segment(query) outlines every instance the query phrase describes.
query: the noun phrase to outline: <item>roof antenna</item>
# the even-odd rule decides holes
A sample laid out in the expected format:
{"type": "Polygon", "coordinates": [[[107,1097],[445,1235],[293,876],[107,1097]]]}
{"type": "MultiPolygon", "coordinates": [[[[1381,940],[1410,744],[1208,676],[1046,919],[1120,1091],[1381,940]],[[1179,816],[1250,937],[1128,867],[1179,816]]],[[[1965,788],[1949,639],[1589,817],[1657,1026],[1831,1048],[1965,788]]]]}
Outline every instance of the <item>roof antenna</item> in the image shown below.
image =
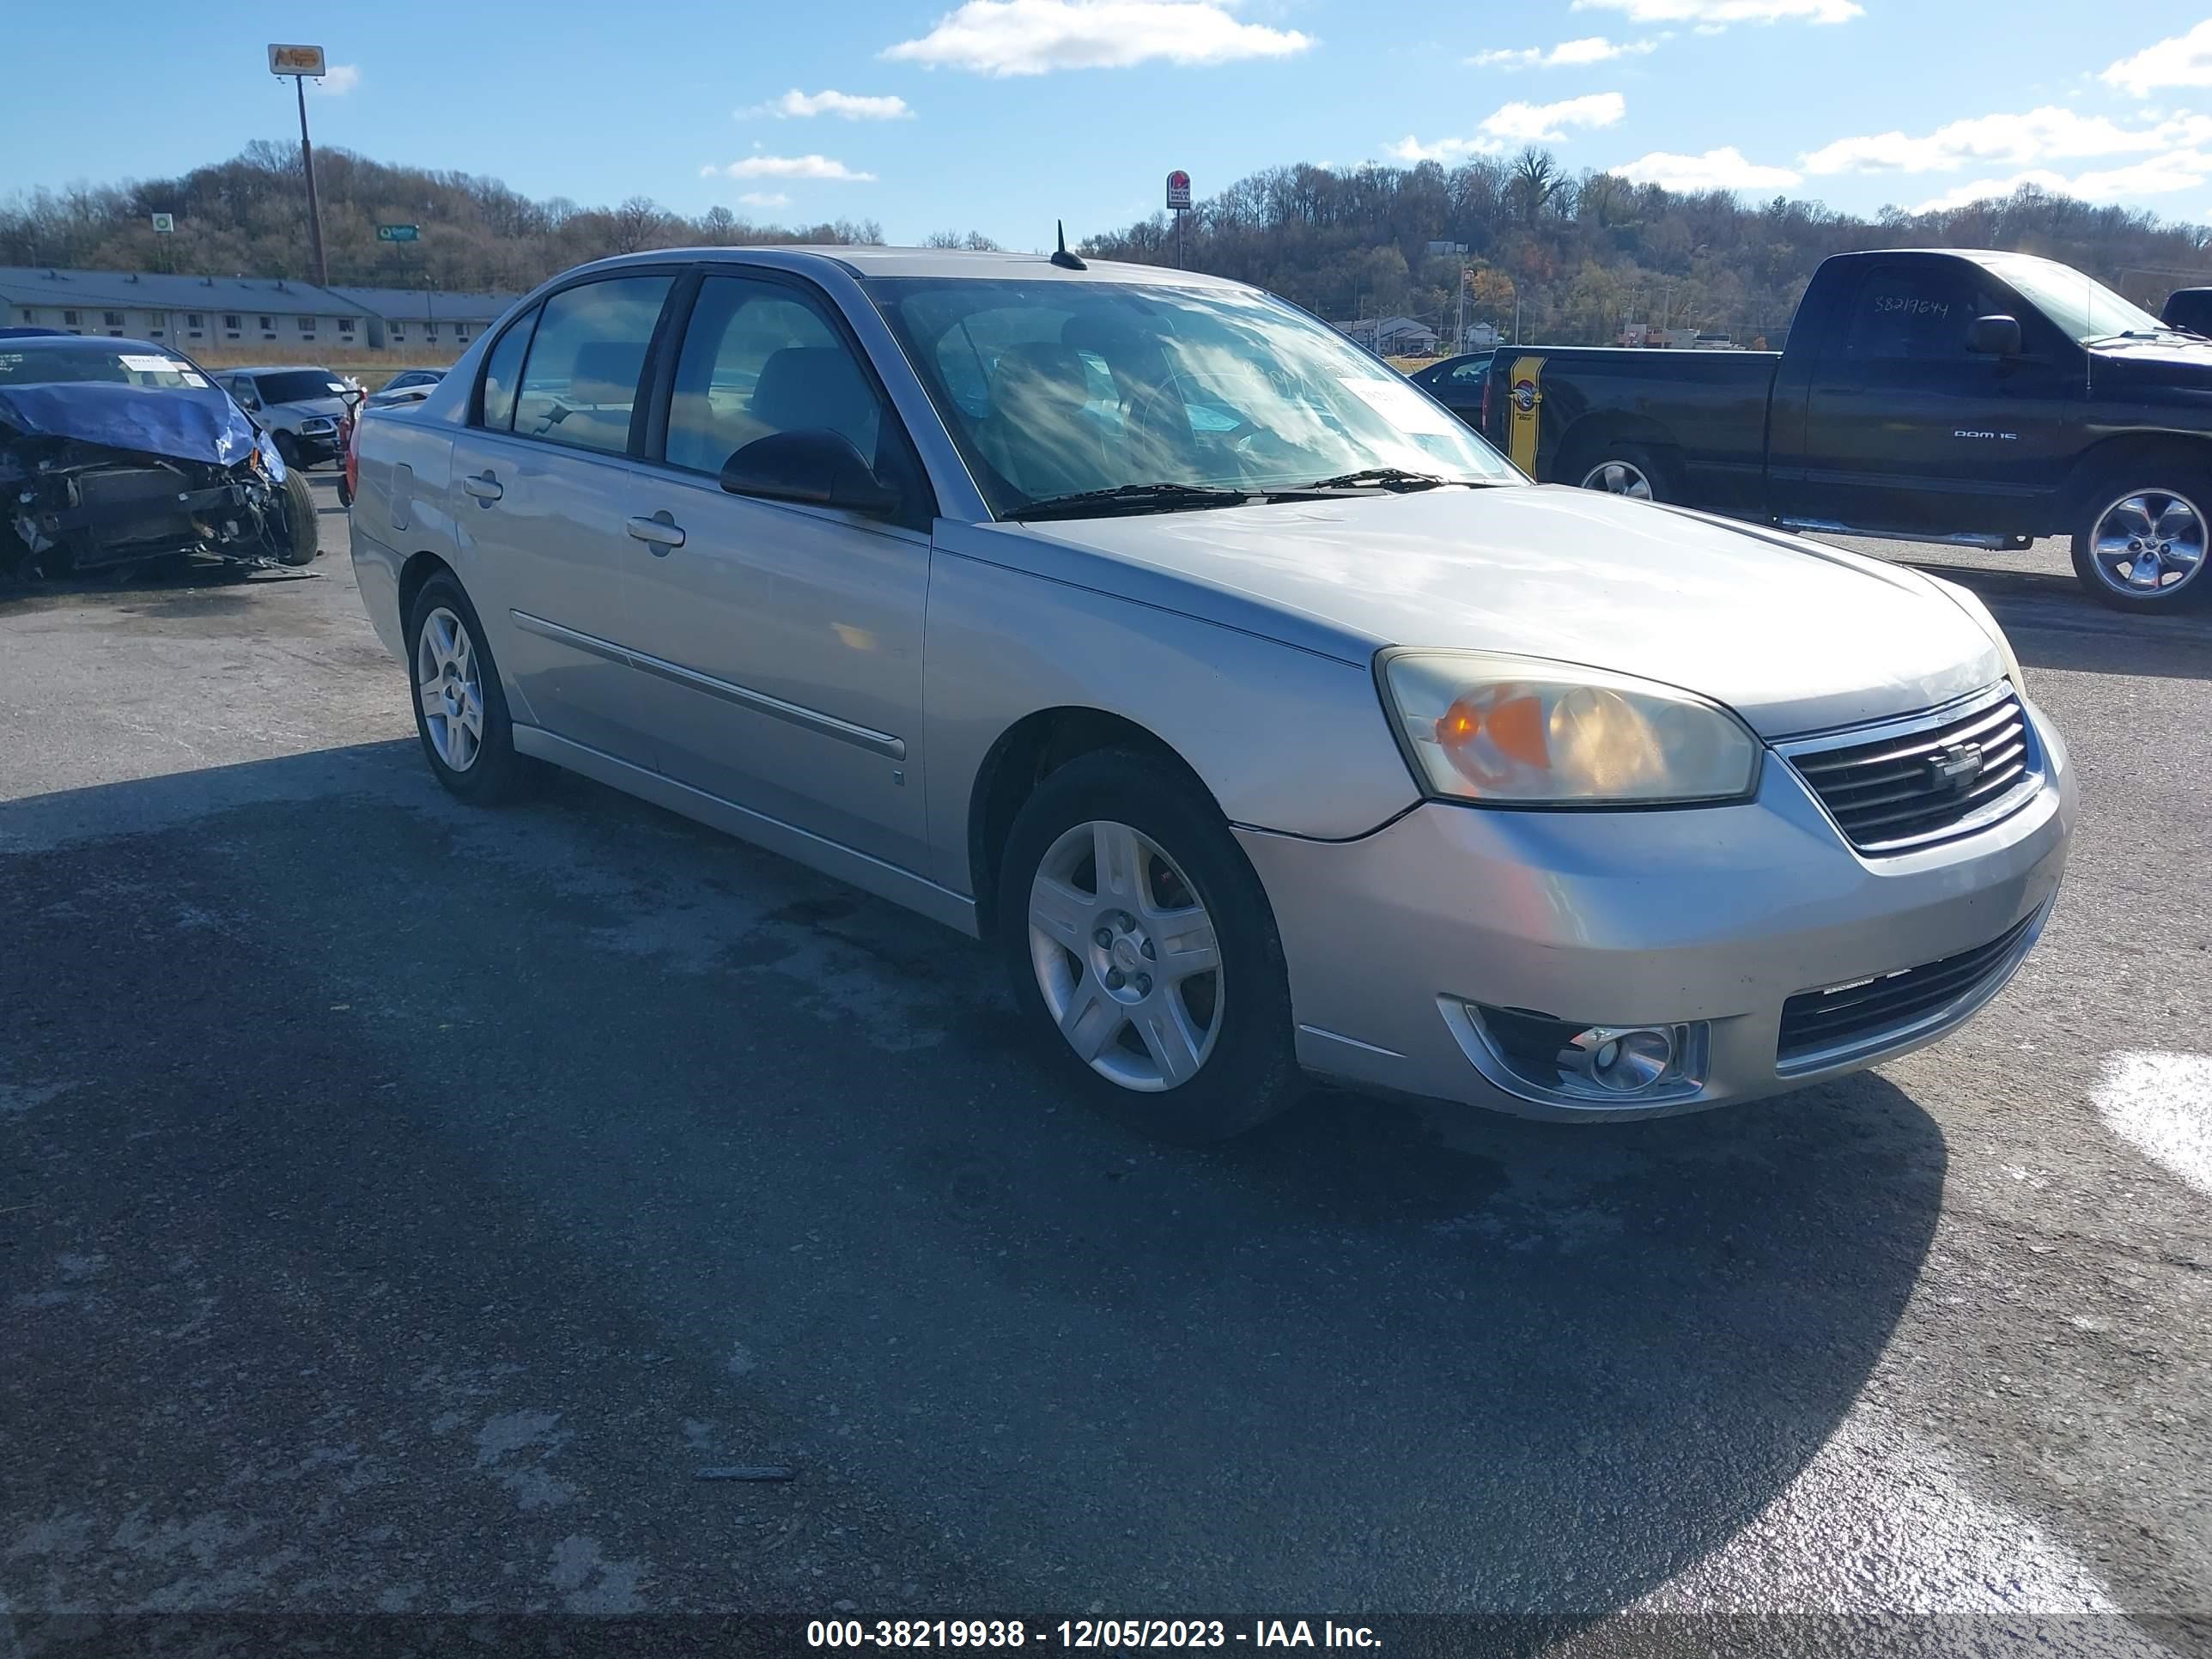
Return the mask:
{"type": "Polygon", "coordinates": [[[1078,270],[1087,270],[1087,265],[1082,258],[1068,251],[1065,240],[1064,222],[1055,221],[1058,233],[1058,247],[1048,261],[1054,266],[1064,269],[1078,270]]]}

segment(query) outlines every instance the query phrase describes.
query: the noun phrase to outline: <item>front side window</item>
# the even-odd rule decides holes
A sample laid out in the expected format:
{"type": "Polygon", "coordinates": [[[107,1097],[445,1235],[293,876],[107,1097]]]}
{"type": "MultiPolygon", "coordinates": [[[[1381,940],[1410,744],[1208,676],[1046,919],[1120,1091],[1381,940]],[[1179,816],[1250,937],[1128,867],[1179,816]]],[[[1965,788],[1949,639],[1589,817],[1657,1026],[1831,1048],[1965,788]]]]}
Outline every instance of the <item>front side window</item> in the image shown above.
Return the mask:
{"type": "Polygon", "coordinates": [[[1066,283],[967,278],[882,278],[866,287],[902,343],[995,514],[1008,516],[1031,504],[1066,495],[1166,482],[1261,492],[1299,487],[1350,473],[1384,467],[1463,482],[1517,483],[1511,466],[1462,422],[1335,331],[1265,295],[1242,289],[1109,283],[1066,283]]]}
{"type": "Polygon", "coordinates": [[[865,371],[836,330],[808,300],[787,286],[751,279],[709,276],[702,283],[688,325],[673,383],[665,451],[670,465],[718,474],[732,454],[756,439],[787,430],[827,429],[846,438],[872,467],[879,467],[884,422],[882,407],[865,371]]]}
{"type": "MultiPolygon", "coordinates": [[[[489,429],[507,430],[512,425],[520,369],[538,317],[534,309],[511,325],[488,354],[482,389],[481,423],[489,429]]],[[[429,377],[409,372],[395,378],[386,388],[391,390],[423,384],[429,377]]]]}
{"type": "Polygon", "coordinates": [[[1878,266],[1863,280],[1853,299],[1842,336],[1840,352],[1844,358],[1878,361],[1941,361],[1966,358],[1968,333],[1975,318],[2005,309],[1990,284],[1975,280],[1972,268],[1960,263],[1878,266]]]}
{"type": "Polygon", "coordinates": [[[545,301],[519,384],[513,428],[517,434],[603,453],[619,453],[627,449],[631,422],[650,341],[672,280],[665,275],[607,278],[563,290],[545,301]]]}

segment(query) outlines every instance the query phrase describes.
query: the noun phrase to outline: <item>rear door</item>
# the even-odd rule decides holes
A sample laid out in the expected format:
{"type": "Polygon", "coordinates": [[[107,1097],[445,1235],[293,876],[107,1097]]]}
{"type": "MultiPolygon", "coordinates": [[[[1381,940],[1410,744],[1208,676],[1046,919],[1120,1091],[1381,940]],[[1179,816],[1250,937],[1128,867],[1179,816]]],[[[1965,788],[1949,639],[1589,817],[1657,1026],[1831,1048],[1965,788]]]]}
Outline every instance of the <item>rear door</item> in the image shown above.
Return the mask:
{"type": "Polygon", "coordinates": [[[1989,273],[1968,260],[1937,255],[1870,260],[1832,315],[1812,369],[1802,421],[1777,424],[1801,435],[1798,453],[1772,455],[1771,477],[1778,511],[1784,518],[1926,535],[2019,533],[2033,525],[2038,502],[2059,477],[2065,386],[2061,345],[2049,323],[1989,273]],[[1966,337],[1975,317],[1999,313],[2015,315],[2023,328],[2023,354],[2009,360],[1968,352],[1966,337]]]}
{"type": "Polygon", "coordinates": [[[665,437],[629,495],[641,539],[627,545],[640,689],[669,776],[704,792],[909,871],[927,868],[921,725],[921,647],[933,504],[907,433],[832,301],[801,278],[758,269],[735,275],[725,265],[702,276],[672,363],[665,437]],[[775,432],[825,428],[848,438],[882,478],[904,491],[903,507],[883,517],[726,494],[718,483],[723,464],[746,443],[775,432]]]}
{"type": "Polygon", "coordinates": [[[638,545],[624,531],[635,477],[633,429],[643,429],[639,389],[675,273],[647,270],[594,279],[560,290],[510,325],[489,351],[471,427],[455,442],[451,510],[464,558],[463,580],[489,633],[519,720],[644,768],[658,762],[623,647],[630,608],[626,586],[638,545]]]}

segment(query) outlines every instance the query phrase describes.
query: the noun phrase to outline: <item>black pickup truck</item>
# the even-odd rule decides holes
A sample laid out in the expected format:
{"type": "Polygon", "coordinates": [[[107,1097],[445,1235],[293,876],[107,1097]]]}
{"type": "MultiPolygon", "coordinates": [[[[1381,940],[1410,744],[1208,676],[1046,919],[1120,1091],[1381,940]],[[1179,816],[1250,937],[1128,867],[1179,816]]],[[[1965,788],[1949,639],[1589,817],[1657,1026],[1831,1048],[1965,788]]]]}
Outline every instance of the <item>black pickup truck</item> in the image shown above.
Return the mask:
{"type": "Polygon", "coordinates": [[[1866,252],[1831,257],[1816,270],[1780,353],[1522,347],[1499,349],[1484,403],[1484,432],[1534,477],[1661,500],[1794,529],[2011,548],[2049,534],[2070,536],[2076,577],[2097,599],[2123,610],[2164,610],[2212,597],[2212,580],[2202,577],[2212,514],[2212,339],[2169,325],[2077,270],[2038,258],[1990,251],[1866,252]]]}

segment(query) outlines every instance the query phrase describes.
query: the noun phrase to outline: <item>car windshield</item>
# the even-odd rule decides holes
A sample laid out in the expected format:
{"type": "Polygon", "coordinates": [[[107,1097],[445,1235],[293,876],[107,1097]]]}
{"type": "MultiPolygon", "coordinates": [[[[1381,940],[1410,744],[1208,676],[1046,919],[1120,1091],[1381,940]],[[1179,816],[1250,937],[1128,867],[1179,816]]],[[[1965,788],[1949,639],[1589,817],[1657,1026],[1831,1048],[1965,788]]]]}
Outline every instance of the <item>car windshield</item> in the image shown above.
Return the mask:
{"type": "Polygon", "coordinates": [[[260,374],[251,377],[253,387],[264,403],[276,404],[313,401],[335,397],[346,389],[343,383],[325,370],[302,370],[260,374]]]}
{"type": "Polygon", "coordinates": [[[70,344],[41,345],[34,343],[0,341],[0,384],[99,382],[170,388],[206,388],[210,382],[188,363],[155,350],[106,349],[70,344]]]}
{"type": "MultiPolygon", "coordinates": [[[[1449,411],[1333,330],[1267,296],[1246,290],[1090,281],[885,278],[867,283],[868,294],[901,341],[994,514],[1002,517],[1065,496],[1164,483],[1254,492],[1295,489],[1345,475],[1379,471],[1468,483],[1517,483],[1514,469],[1449,411]]],[[[1187,492],[1157,498],[1162,511],[1196,504],[1187,492]]]]}
{"type": "Polygon", "coordinates": [[[2155,335],[2179,332],[2150,313],[2084,274],[2060,264],[2029,256],[2000,254],[1978,257],[1982,264],[2014,288],[2076,343],[2131,334],[2155,335]]]}

